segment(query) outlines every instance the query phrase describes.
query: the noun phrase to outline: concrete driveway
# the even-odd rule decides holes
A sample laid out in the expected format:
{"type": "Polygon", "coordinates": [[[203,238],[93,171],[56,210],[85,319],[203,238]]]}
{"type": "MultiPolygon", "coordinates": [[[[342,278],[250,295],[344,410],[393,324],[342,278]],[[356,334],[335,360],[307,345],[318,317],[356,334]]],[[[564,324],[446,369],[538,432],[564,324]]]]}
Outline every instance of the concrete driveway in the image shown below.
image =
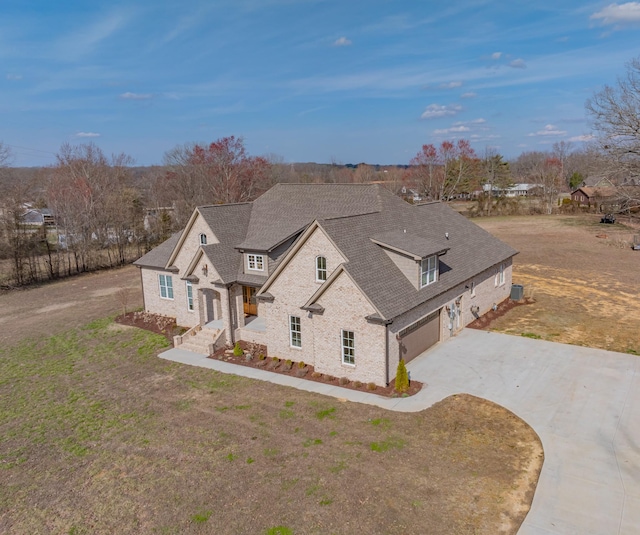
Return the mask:
{"type": "Polygon", "coordinates": [[[545,460],[532,507],[520,530],[519,535],[559,535],[614,534],[637,535],[640,531],[640,357],[470,329],[465,329],[456,338],[439,345],[409,363],[411,377],[428,385],[423,391],[432,403],[451,394],[465,392],[491,400],[509,409],[527,422],[539,435],[545,451],[545,460]]]}

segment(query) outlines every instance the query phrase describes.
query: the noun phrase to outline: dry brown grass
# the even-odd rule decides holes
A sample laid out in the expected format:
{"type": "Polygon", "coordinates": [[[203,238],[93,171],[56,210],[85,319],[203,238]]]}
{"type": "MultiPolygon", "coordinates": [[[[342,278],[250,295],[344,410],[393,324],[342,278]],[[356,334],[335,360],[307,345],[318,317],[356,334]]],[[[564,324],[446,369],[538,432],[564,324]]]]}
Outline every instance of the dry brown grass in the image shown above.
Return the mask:
{"type": "Polygon", "coordinates": [[[640,354],[640,299],[638,293],[640,286],[640,252],[631,250],[629,245],[634,234],[640,233],[637,229],[620,224],[612,225],[600,225],[598,215],[577,215],[573,216],[546,216],[479,219],[474,221],[521,252],[514,260],[513,282],[525,285],[525,295],[535,298],[535,304],[516,308],[491,324],[491,329],[513,334],[532,333],[553,341],[640,354]]]}

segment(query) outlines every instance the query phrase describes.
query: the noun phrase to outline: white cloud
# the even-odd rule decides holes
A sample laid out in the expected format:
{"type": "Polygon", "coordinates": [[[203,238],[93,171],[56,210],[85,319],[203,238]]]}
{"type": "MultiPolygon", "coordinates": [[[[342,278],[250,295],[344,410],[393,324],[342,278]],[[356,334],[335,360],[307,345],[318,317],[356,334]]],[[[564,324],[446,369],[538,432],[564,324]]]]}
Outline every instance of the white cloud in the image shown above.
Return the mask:
{"type": "Polygon", "coordinates": [[[522,58],[512,60],[509,64],[509,66],[513,68],[524,69],[526,68],[526,64],[522,58]]]}
{"type": "Polygon", "coordinates": [[[421,119],[427,119],[443,117],[455,115],[462,110],[462,106],[458,105],[446,105],[430,104],[421,115],[421,119]]]}
{"type": "Polygon", "coordinates": [[[477,95],[477,93],[473,92],[466,92],[461,95],[461,98],[467,99],[476,97],[477,95]]]}
{"type": "Polygon", "coordinates": [[[439,84],[439,88],[444,89],[452,89],[457,88],[462,86],[462,82],[460,81],[454,81],[450,82],[439,84]]]}
{"type": "Polygon", "coordinates": [[[454,126],[450,128],[446,129],[438,129],[433,131],[434,134],[437,135],[456,133],[461,133],[470,131],[470,128],[462,125],[458,126],[454,126]]]}
{"type": "Polygon", "coordinates": [[[608,5],[598,12],[591,15],[590,19],[595,20],[600,20],[601,24],[606,25],[614,25],[619,26],[640,24],[640,2],[629,2],[621,4],[613,3],[608,5]]]}
{"type": "Polygon", "coordinates": [[[596,138],[594,137],[596,136],[589,134],[585,135],[582,135],[576,136],[569,138],[569,141],[574,142],[587,142],[592,140],[596,138]]]}
{"type": "Polygon", "coordinates": [[[120,95],[121,100],[122,99],[129,100],[147,100],[153,98],[153,94],[143,94],[128,92],[126,92],[120,95]]]}
{"type": "Polygon", "coordinates": [[[471,124],[482,124],[486,123],[486,119],[482,118],[478,118],[471,121],[471,124]]]}
{"type": "Polygon", "coordinates": [[[15,81],[20,80],[24,77],[20,74],[12,73],[10,73],[6,75],[6,79],[8,80],[15,81]]]}
{"type": "Polygon", "coordinates": [[[100,133],[88,132],[79,132],[75,134],[76,137],[85,138],[91,138],[100,137],[101,135],[100,133]]]}
{"type": "Polygon", "coordinates": [[[337,46],[340,47],[344,46],[348,46],[352,44],[352,41],[347,38],[343,36],[343,37],[338,38],[337,40],[333,42],[333,46],[337,46]]]}
{"type": "Polygon", "coordinates": [[[491,59],[497,60],[501,58],[503,54],[502,52],[495,52],[491,54],[491,59]]]}
{"type": "Polygon", "coordinates": [[[543,129],[536,132],[528,134],[529,137],[542,136],[560,136],[568,134],[566,131],[560,130],[554,125],[548,123],[543,129]]]}

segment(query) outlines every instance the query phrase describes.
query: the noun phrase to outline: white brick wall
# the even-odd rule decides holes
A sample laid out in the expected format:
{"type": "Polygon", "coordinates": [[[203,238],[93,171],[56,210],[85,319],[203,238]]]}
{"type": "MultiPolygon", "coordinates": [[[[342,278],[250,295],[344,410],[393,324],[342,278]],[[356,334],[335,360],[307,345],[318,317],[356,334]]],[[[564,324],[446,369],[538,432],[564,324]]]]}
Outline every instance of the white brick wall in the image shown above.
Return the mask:
{"type": "Polygon", "coordinates": [[[386,383],[385,326],[369,323],[364,316],[375,314],[375,310],[346,273],[342,272],[321,297],[318,303],[325,308],[324,314],[313,316],[315,339],[315,367],[317,371],[339,377],[345,377],[365,383],[372,382],[383,387],[386,383]],[[355,332],[355,365],[342,364],[342,346],[341,333],[342,329],[355,332]]]}
{"type": "Polygon", "coordinates": [[[368,323],[363,317],[376,312],[346,274],[341,274],[320,299],[319,304],[326,308],[323,315],[311,315],[300,309],[320,287],[322,283],[316,282],[315,259],[320,254],[327,259],[327,277],[345,260],[321,230],[316,229],[270,287],[269,291],[275,298],[273,303],[261,303],[261,315],[265,316],[267,324],[267,343],[270,355],[295,361],[303,361],[314,366],[317,371],[339,377],[343,376],[364,382],[374,382],[380,385],[385,383],[384,364],[384,327],[368,323]],[[341,329],[355,331],[356,366],[342,365],[341,346],[341,329]],[[291,315],[299,317],[301,325],[302,348],[295,348],[290,346],[289,319],[291,315]]]}
{"type": "Polygon", "coordinates": [[[260,303],[260,314],[266,318],[269,354],[283,358],[314,364],[313,347],[313,329],[306,312],[300,309],[320,287],[322,283],[316,282],[315,259],[319,254],[327,258],[327,277],[345,260],[321,229],[316,229],[281,273],[268,290],[276,298],[273,303],[260,303]],[[290,347],[289,336],[289,315],[299,316],[301,320],[303,350],[290,347]]]}

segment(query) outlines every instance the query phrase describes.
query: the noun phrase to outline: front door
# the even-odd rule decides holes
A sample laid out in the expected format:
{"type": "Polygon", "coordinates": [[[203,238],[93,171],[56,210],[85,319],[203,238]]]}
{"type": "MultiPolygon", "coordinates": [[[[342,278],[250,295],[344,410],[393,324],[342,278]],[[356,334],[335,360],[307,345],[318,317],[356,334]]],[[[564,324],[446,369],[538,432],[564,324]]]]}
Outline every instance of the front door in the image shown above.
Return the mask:
{"type": "Polygon", "coordinates": [[[244,315],[257,315],[257,304],[255,296],[256,292],[256,288],[245,286],[243,286],[243,295],[244,315]]]}

